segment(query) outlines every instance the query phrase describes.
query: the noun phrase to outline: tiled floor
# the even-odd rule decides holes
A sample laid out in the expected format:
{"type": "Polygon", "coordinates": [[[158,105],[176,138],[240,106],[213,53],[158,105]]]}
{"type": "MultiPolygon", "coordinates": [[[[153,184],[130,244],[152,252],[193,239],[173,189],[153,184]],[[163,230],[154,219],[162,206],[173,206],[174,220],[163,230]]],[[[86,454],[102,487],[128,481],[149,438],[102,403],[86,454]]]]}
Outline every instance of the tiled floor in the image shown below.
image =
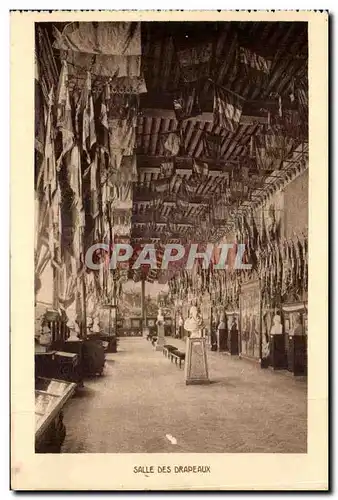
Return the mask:
{"type": "MultiPolygon", "coordinates": [[[[176,453],[195,452],[241,453],[245,452],[262,453],[306,453],[307,431],[307,394],[306,379],[289,377],[283,374],[260,369],[257,364],[222,354],[208,351],[209,374],[212,384],[204,386],[186,386],[184,380],[184,369],[179,369],[159,352],[154,351],[150,343],[142,338],[120,340],[118,353],[107,355],[105,376],[86,381],[85,386],[68,404],[64,412],[67,429],[67,436],[63,446],[64,453],[131,453],[172,452],[176,453]]],[[[167,339],[168,343],[184,346],[181,340],[167,339]]]]}

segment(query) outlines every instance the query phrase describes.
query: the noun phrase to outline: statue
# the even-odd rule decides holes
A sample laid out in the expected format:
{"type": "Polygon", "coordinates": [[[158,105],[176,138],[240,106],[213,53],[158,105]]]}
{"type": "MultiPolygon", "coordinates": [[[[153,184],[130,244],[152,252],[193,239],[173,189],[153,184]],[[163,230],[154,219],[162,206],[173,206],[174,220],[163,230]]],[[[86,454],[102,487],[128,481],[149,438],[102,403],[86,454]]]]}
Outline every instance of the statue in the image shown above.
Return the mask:
{"type": "Polygon", "coordinates": [[[294,325],[291,334],[296,336],[303,335],[303,328],[300,315],[301,314],[297,313],[294,318],[294,325]]]}
{"type": "Polygon", "coordinates": [[[184,328],[190,333],[190,337],[186,341],[185,378],[186,384],[200,384],[209,383],[208,369],[206,352],[205,339],[202,335],[203,322],[196,306],[191,306],[188,319],[185,322],[184,328]]]}
{"type": "Polygon", "coordinates": [[[270,331],[270,335],[279,335],[283,333],[283,330],[281,322],[281,318],[279,315],[275,315],[273,319],[273,324],[270,331]]]}
{"type": "Polygon", "coordinates": [[[160,308],[159,307],[157,318],[157,326],[163,326],[164,324],[164,318],[162,313],[162,309],[160,308]]]}
{"type": "Polygon", "coordinates": [[[198,338],[202,337],[202,330],[203,324],[202,319],[199,314],[196,306],[192,306],[189,312],[189,316],[185,322],[184,327],[189,333],[190,331],[190,338],[198,338]]]}
{"type": "Polygon", "coordinates": [[[157,319],[156,323],[157,327],[157,338],[155,350],[162,350],[164,345],[164,318],[162,312],[162,308],[160,307],[158,311],[157,319]]]}
{"type": "Polygon", "coordinates": [[[220,315],[220,318],[219,323],[217,329],[217,344],[218,350],[221,350],[224,346],[224,337],[226,336],[226,332],[225,315],[223,311],[222,311],[220,315]]]}

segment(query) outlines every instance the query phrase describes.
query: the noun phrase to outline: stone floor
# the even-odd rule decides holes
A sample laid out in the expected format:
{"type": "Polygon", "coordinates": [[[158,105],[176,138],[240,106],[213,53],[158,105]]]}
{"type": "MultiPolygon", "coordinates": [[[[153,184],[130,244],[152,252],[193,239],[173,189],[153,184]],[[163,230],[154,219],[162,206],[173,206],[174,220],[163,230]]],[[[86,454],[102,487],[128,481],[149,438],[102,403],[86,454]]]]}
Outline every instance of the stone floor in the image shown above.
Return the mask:
{"type": "MultiPolygon", "coordinates": [[[[215,352],[208,352],[209,373],[212,384],[204,386],[186,386],[184,380],[184,369],[179,369],[159,352],[154,351],[150,343],[142,338],[120,339],[118,354],[108,354],[104,376],[85,381],[85,386],[68,404],[64,412],[67,434],[63,447],[64,453],[168,453],[204,452],[235,453],[249,452],[256,453],[305,453],[307,448],[307,387],[305,378],[296,378],[280,373],[262,369],[255,363],[215,352]]],[[[169,343],[184,347],[183,341],[167,339],[169,343]]]]}

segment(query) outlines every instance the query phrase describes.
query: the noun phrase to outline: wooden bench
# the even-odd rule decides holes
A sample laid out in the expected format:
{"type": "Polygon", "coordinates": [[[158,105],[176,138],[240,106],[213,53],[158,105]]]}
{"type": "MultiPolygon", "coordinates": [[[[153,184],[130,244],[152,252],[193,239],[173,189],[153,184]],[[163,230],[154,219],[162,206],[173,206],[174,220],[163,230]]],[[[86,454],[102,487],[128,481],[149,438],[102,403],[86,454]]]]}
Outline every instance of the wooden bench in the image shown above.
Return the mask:
{"type": "Polygon", "coordinates": [[[176,347],[169,344],[165,344],[167,345],[164,345],[163,350],[163,355],[166,355],[164,356],[169,357],[170,352],[177,350],[177,348],[176,347]]]}
{"type": "Polygon", "coordinates": [[[171,353],[171,360],[174,360],[176,365],[179,364],[179,368],[181,368],[182,362],[186,361],[185,360],[185,353],[180,351],[177,349],[171,353]]]}

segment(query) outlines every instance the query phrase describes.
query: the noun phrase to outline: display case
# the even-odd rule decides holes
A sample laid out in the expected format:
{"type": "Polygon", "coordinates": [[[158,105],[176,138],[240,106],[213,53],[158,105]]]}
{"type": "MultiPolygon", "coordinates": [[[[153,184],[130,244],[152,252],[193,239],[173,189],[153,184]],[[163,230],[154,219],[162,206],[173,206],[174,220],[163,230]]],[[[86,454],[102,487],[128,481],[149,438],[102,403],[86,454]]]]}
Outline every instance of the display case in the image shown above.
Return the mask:
{"type": "Polygon", "coordinates": [[[286,334],[285,337],[287,352],[287,366],[288,370],[295,375],[306,375],[307,371],[307,308],[305,303],[294,303],[292,304],[284,304],[283,309],[285,330],[286,334]]]}
{"type": "Polygon", "coordinates": [[[35,380],[35,448],[37,453],[56,453],[60,452],[61,446],[65,436],[65,427],[63,423],[63,417],[62,410],[66,403],[73,394],[76,388],[76,384],[74,383],[61,380],[38,377],[35,380]]]}
{"type": "Polygon", "coordinates": [[[253,359],[259,361],[261,357],[261,337],[260,333],[261,303],[261,294],[259,281],[257,279],[256,281],[248,282],[241,285],[240,302],[240,356],[243,357],[253,359]]]}
{"type": "Polygon", "coordinates": [[[226,311],[227,334],[227,347],[226,352],[232,355],[239,355],[239,331],[238,327],[239,323],[239,311],[226,311]]]}

